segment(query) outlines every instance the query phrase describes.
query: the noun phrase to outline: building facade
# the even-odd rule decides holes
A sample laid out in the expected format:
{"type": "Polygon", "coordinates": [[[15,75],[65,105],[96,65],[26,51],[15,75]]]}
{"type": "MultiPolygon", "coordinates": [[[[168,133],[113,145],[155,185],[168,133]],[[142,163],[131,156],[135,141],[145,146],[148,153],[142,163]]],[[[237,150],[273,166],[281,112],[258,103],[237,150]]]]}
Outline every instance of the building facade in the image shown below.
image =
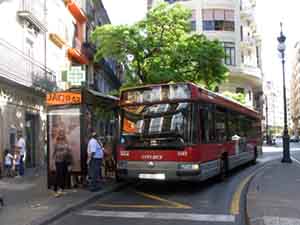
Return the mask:
{"type": "MultiPolygon", "coordinates": [[[[264,108],[263,113],[264,117],[263,122],[264,126],[263,127],[265,132],[265,130],[268,123],[269,133],[270,134],[275,135],[279,135],[281,136],[283,131],[284,125],[284,111],[283,104],[284,106],[283,99],[283,87],[279,84],[272,81],[264,81],[264,108]]],[[[293,128],[292,121],[292,103],[293,99],[287,96],[287,124],[289,129],[293,128]]],[[[289,88],[287,88],[287,93],[289,93],[289,88]]]]}
{"type": "MultiPolygon", "coordinates": [[[[261,53],[261,42],[260,37],[257,32],[255,21],[255,8],[256,4],[255,0],[217,0],[213,1],[205,0],[164,0],[170,3],[178,2],[192,10],[191,26],[193,31],[198,33],[202,33],[210,39],[217,39],[223,43],[224,48],[226,55],[224,62],[228,67],[230,71],[230,75],[227,82],[218,87],[220,93],[227,91],[235,93],[242,93],[245,95],[246,105],[257,110],[262,111],[262,88],[261,53]]],[[[155,5],[163,0],[148,0],[148,9],[155,5]]]]}
{"type": "Polygon", "coordinates": [[[300,42],[295,43],[294,52],[294,61],[292,71],[291,87],[290,98],[290,108],[291,112],[292,128],[294,135],[299,136],[300,126],[299,119],[300,121],[300,42]]]}
{"type": "Polygon", "coordinates": [[[96,1],[76,0],[13,0],[11,1],[0,1],[0,15],[2,19],[0,25],[5,31],[0,33],[0,153],[0,166],[2,166],[4,149],[13,149],[16,142],[17,130],[22,130],[26,141],[27,156],[26,161],[27,167],[33,167],[45,164],[46,113],[45,98],[48,92],[84,86],[105,94],[120,87],[122,75],[122,67],[118,65],[111,59],[104,59],[97,63],[92,60],[96,48],[89,42],[90,32],[97,26],[109,23],[109,19],[101,0],[96,1]]]}
{"type": "Polygon", "coordinates": [[[44,104],[45,92],[53,90],[56,86],[56,73],[47,67],[46,58],[47,25],[46,14],[46,0],[13,0],[11,1],[0,1],[0,14],[2,18],[0,24],[4,32],[0,32],[0,135],[0,163],[2,162],[3,152],[5,148],[13,150],[16,142],[16,136],[17,130],[21,130],[26,140],[26,167],[32,167],[43,164],[45,153],[44,143],[45,137],[45,109],[44,104]]]}

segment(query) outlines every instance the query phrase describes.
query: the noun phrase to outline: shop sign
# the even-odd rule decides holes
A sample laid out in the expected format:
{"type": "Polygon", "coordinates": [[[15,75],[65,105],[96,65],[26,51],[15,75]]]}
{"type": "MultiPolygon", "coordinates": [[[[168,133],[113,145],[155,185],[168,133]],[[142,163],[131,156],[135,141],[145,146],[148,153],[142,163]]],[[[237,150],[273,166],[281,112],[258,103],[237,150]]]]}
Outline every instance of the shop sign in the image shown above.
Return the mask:
{"type": "Polygon", "coordinates": [[[85,81],[85,70],[82,69],[81,66],[73,66],[68,72],[67,79],[68,77],[68,83],[69,81],[71,85],[76,86],[81,86],[81,83],[85,81]]]}
{"type": "Polygon", "coordinates": [[[55,93],[51,93],[47,94],[46,104],[49,106],[50,105],[65,105],[76,104],[80,104],[81,102],[81,95],[80,93],[64,92],[53,92],[55,93]]]}

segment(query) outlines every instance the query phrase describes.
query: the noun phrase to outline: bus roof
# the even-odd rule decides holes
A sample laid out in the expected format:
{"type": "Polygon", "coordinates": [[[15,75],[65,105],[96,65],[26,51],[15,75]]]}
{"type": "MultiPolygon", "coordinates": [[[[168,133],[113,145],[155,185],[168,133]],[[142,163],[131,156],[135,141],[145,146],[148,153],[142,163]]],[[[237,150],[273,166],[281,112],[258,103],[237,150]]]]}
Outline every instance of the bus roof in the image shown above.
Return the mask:
{"type": "MultiPolygon", "coordinates": [[[[193,100],[191,101],[201,100],[225,107],[225,108],[229,108],[235,111],[236,111],[252,116],[256,118],[261,118],[260,113],[238,102],[219,93],[216,93],[211,91],[191,82],[179,82],[178,83],[174,83],[152,84],[146,85],[130,88],[128,88],[121,90],[121,95],[120,104],[123,105],[122,102],[123,98],[122,97],[124,92],[127,92],[140,90],[155,87],[165,86],[178,85],[187,85],[189,86],[191,91],[191,95],[190,99],[183,98],[181,99],[176,99],[179,100],[193,100]]],[[[146,104],[144,103],[135,103],[138,104],[146,104]]]]}

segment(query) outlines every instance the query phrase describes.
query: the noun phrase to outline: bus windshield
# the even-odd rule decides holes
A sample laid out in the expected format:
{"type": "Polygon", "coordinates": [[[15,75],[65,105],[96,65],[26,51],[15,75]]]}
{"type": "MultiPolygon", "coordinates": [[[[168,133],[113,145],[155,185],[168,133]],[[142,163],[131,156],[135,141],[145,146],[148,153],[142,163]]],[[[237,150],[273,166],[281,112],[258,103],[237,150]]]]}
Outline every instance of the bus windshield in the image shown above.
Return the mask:
{"type": "Polygon", "coordinates": [[[121,142],[126,145],[126,149],[164,149],[169,148],[182,149],[188,141],[188,136],[190,112],[190,103],[184,102],[178,103],[162,104],[144,105],[123,107],[122,117],[122,125],[121,142]]]}

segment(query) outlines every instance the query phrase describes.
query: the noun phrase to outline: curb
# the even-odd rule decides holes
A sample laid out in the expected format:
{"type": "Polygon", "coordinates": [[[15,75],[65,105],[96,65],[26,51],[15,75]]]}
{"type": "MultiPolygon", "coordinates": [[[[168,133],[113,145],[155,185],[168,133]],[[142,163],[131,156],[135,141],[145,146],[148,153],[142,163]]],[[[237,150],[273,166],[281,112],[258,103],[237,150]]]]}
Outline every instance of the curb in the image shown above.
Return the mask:
{"type": "MultiPolygon", "coordinates": [[[[263,225],[264,223],[258,219],[256,217],[255,221],[256,221],[255,223],[251,223],[251,216],[249,216],[248,203],[248,194],[249,188],[254,179],[258,176],[257,175],[265,171],[261,171],[256,173],[250,178],[246,186],[245,192],[246,190],[245,202],[245,206],[244,210],[245,214],[245,224],[248,225],[263,225]]],[[[278,158],[265,163],[265,167],[267,163],[272,165],[275,161],[279,159],[280,158],[278,158]]],[[[253,219],[252,220],[253,222],[253,219]]]]}
{"type": "Polygon", "coordinates": [[[123,188],[129,184],[126,182],[124,183],[115,184],[108,188],[100,191],[87,198],[80,201],[76,202],[73,204],[69,204],[62,208],[48,214],[35,219],[26,225],[48,225],[59,219],[70,212],[82,207],[88,203],[93,201],[102,196],[112,192],[123,188]]]}

